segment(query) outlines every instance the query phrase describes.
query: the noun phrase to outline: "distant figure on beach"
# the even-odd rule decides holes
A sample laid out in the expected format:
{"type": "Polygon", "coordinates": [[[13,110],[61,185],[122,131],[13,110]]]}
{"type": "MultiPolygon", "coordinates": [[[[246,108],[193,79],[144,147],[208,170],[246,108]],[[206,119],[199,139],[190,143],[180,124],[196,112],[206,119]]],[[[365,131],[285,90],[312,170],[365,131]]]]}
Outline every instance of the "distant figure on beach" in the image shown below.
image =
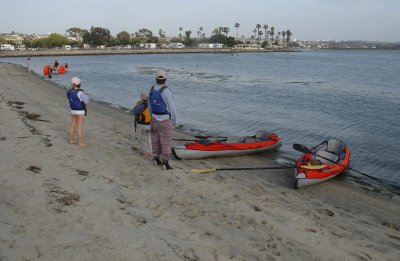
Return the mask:
{"type": "Polygon", "coordinates": [[[53,66],[54,70],[55,68],[56,70],[59,65],[58,61],[56,59],[53,66]]]}
{"type": "Polygon", "coordinates": [[[28,72],[31,72],[31,58],[29,58],[31,57],[27,58],[27,64],[28,72]]]}
{"type": "Polygon", "coordinates": [[[171,91],[165,84],[167,77],[165,70],[161,70],[156,73],[156,85],[152,86],[149,95],[149,105],[152,119],[150,132],[152,142],[153,158],[158,165],[162,165],[166,170],[173,169],[169,164],[173,126],[178,126],[179,124],[175,107],[171,91]]]}
{"type": "Polygon", "coordinates": [[[74,135],[75,129],[77,130],[78,140],[78,145],[84,146],[82,136],[82,132],[84,120],[84,115],[85,117],[87,111],[86,106],[89,102],[89,97],[81,88],[80,90],[81,84],[81,80],[77,77],[73,77],[71,80],[71,88],[67,92],[67,96],[70,104],[71,114],[71,118],[69,132],[69,143],[74,145],[74,135]]]}
{"type": "Polygon", "coordinates": [[[151,158],[153,156],[152,151],[152,145],[150,132],[150,128],[151,118],[150,111],[148,105],[148,94],[145,92],[140,94],[140,99],[133,108],[131,112],[135,115],[135,133],[137,130],[139,143],[141,151],[145,157],[151,158]]]}
{"type": "Polygon", "coordinates": [[[53,76],[53,71],[54,69],[50,66],[52,65],[48,65],[48,77],[50,80],[53,76]]]}

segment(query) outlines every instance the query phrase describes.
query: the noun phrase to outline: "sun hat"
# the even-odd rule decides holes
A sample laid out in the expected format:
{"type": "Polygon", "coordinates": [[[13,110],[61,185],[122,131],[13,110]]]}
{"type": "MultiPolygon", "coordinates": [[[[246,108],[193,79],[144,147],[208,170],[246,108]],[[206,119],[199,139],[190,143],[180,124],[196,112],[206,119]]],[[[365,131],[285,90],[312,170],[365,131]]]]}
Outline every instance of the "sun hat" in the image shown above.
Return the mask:
{"type": "Polygon", "coordinates": [[[148,100],[148,93],[147,92],[143,92],[142,94],[141,92],[140,98],[143,100],[148,100]]]}
{"type": "Polygon", "coordinates": [[[162,80],[167,78],[167,75],[165,71],[163,70],[159,70],[156,74],[156,79],[158,79],[162,80]]]}
{"type": "Polygon", "coordinates": [[[71,80],[71,84],[79,85],[81,83],[81,79],[80,79],[77,77],[73,77],[71,80]]]}

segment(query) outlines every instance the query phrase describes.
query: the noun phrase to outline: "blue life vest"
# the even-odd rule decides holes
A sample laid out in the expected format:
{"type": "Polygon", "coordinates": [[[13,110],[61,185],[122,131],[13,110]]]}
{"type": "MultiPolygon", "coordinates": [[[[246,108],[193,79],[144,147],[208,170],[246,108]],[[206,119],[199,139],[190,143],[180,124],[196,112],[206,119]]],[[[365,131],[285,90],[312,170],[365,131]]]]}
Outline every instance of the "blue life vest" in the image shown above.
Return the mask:
{"type": "Polygon", "coordinates": [[[162,97],[162,93],[167,87],[168,86],[164,86],[158,90],[156,90],[155,91],[154,86],[152,86],[149,96],[149,101],[151,105],[151,113],[158,115],[162,115],[169,114],[166,104],[162,97]]]}
{"type": "Polygon", "coordinates": [[[70,89],[69,91],[68,89],[67,95],[70,105],[71,110],[85,110],[86,108],[85,104],[79,99],[77,94],[78,94],[79,90],[80,91],[84,92],[82,91],[84,90],[80,89],[76,91],[72,89],[70,89]]]}

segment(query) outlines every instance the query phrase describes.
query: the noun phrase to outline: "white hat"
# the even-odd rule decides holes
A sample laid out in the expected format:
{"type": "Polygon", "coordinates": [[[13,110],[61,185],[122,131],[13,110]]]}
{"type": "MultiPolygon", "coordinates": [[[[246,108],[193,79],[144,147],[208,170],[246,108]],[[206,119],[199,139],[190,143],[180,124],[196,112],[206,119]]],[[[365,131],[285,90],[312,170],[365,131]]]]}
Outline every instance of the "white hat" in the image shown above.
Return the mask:
{"type": "Polygon", "coordinates": [[[167,78],[167,75],[165,71],[163,70],[159,70],[156,74],[156,79],[158,79],[162,80],[167,78]]]}
{"type": "Polygon", "coordinates": [[[71,84],[79,85],[81,83],[81,79],[80,79],[77,77],[73,77],[71,80],[71,84]]]}
{"type": "Polygon", "coordinates": [[[148,100],[148,93],[147,92],[143,92],[142,94],[141,92],[140,98],[144,100],[148,100]]]}

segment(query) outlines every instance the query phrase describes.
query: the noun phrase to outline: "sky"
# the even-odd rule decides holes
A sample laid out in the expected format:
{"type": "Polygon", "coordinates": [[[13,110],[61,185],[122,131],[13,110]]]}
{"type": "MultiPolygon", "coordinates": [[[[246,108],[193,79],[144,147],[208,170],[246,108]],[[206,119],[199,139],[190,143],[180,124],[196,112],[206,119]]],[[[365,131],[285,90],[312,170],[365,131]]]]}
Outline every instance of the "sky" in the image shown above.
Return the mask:
{"type": "Polygon", "coordinates": [[[57,0],[0,0],[0,33],[8,33],[12,31],[29,34],[34,33],[54,33],[65,34],[66,30],[72,27],[77,27],[89,30],[92,26],[108,28],[113,36],[122,31],[133,33],[143,28],[151,30],[157,37],[160,28],[165,32],[167,36],[179,36],[179,27],[183,27],[182,34],[186,31],[192,30],[192,37],[196,37],[198,29],[203,26],[203,32],[208,38],[214,29],[221,26],[230,28],[229,36],[236,37],[235,23],[239,23],[238,36],[251,37],[257,24],[275,26],[275,32],[291,30],[293,39],[306,40],[358,40],[388,42],[400,42],[400,0],[225,0],[111,0],[69,0],[65,1],[57,0]]]}

